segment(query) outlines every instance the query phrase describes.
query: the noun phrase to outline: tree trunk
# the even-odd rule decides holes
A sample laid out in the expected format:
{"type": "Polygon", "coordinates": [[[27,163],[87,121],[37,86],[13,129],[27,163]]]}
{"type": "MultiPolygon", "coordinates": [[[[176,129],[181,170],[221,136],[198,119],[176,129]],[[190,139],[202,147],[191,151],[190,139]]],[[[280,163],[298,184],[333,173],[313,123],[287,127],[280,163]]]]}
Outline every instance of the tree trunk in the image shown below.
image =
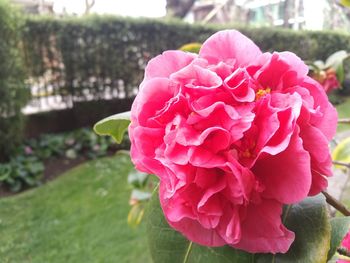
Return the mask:
{"type": "Polygon", "coordinates": [[[95,0],[85,0],[85,10],[84,15],[86,15],[90,14],[90,12],[92,8],[95,4],[95,0]]]}
{"type": "Polygon", "coordinates": [[[289,28],[289,20],[291,17],[292,4],[292,0],[287,0],[284,2],[284,6],[283,8],[284,12],[283,17],[283,27],[288,28],[289,28]]]}
{"type": "Polygon", "coordinates": [[[167,0],[166,8],[167,12],[167,16],[169,16],[183,18],[185,17],[192,7],[194,3],[197,0],[167,0]]]}

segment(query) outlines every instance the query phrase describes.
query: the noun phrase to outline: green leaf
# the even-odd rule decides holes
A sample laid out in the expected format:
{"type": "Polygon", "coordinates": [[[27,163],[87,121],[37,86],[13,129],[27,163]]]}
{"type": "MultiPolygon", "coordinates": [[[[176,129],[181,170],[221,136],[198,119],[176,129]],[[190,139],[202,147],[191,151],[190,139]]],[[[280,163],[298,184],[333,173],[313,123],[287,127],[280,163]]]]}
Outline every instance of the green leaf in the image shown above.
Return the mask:
{"type": "Polygon", "coordinates": [[[97,134],[102,135],[107,135],[112,136],[114,140],[118,143],[121,143],[123,139],[124,134],[126,131],[130,123],[130,112],[126,112],[114,115],[113,115],[102,120],[98,122],[94,125],[94,130],[97,134]]]}
{"type": "Polygon", "coordinates": [[[132,169],[128,175],[128,183],[134,187],[137,188],[141,188],[145,187],[146,184],[149,176],[149,174],[140,172],[138,170],[134,169],[132,169]]]}
{"type": "Polygon", "coordinates": [[[186,44],[180,47],[179,50],[187,52],[195,53],[198,54],[202,45],[201,43],[189,43],[187,44],[186,44]]]}
{"type": "Polygon", "coordinates": [[[331,230],[332,228],[331,234],[331,238],[330,249],[328,253],[328,260],[329,260],[333,257],[335,253],[337,248],[339,247],[341,242],[345,236],[346,234],[350,229],[350,217],[340,217],[336,218],[332,218],[331,221],[331,230]]]}
{"type": "Polygon", "coordinates": [[[327,255],[330,247],[331,229],[325,198],[321,195],[310,197],[297,204],[289,206],[289,208],[285,209],[283,216],[285,226],[290,230],[294,232],[296,237],[290,249],[286,254],[266,255],[261,255],[257,256],[257,263],[263,263],[267,262],[282,263],[288,262],[299,263],[325,263],[327,260],[327,255]]]}
{"type": "Polygon", "coordinates": [[[349,55],[345,50],[341,50],[332,54],[332,55],[328,57],[325,64],[325,68],[329,68],[331,67],[337,70],[340,65],[342,65],[344,60],[349,57],[349,55]]]}
{"type": "MultiPolygon", "coordinates": [[[[343,139],[335,148],[332,153],[332,157],[333,161],[337,161],[341,162],[348,163],[350,162],[350,137],[346,137],[348,138],[343,139]]],[[[338,165],[334,165],[338,168],[345,168],[343,167],[338,165]]]]}
{"type": "Polygon", "coordinates": [[[136,203],[138,204],[133,205],[130,210],[128,216],[127,221],[129,226],[133,228],[137,227],[141,222],[144,214],[145,209],[144,204],[140,203],[136,203]]]}
{"type": "Polygon", "coordinates": [[[325,65],[323,61],[319,60],[316,61],[315,62],[314,60],[313,65],[319,69],[319,70],[323,70],[325,67],[325,65]]]}
{"type": "Polygon", "coordinates": [[[76,159],[77,157],[78,156],[76,151],[74,150],[76,149],[69,149],[65,152],[65,156],[69,159],[76,159]]]}
{"type": "Polygon", "coordinates": [[[7,180],[10,177],[12,169],[10,165],[8,164],[0,164],[0,182],[3,181],[7,180]]]}
{"type": "Polygon", "coordinates": [[[269,254],[251,254],[227,246],[216,248],[208,247],[204,247],[191,242],[184,237],[169,226],[165,219],[159,203],[158,193],[154,192],[148,210],[146,214],[149,244],[151,253],[154,263],[161,263],[165,262],[170,263],[213,263],[249,263],[272,262],[315,263],[325,263],[330,244],[330,226],[325,199],[321,196],[308,198],[298,204],[292,205],[285,209],[284,217],[286,226],[292,231],[296,233],[296,239],[288,253],[275,255],[269,254]]]}
{"type": "Polygon", "coordinates": [[[350,0],[340,0],[340,2],[343,6],[348,7],[350,7],[350,0]]]}
{"type": "Polygon", "coordinates": [[[145,201],[150,199],[152,194],[150,192],[142,191],[137,189],[133,189],[131,195],[131,199],[132,199],[140,201],[145,201]]]}
{"type": "Polygon", "coordinates": [[[337,78],[340,83],[343,83],[345,76],[343,63],[341,63],[336,70],[336,74],[337,78]]]}
{"type": "Polygon", "coordinates": [[[213,248],[200,246],[191,242],[179,233],[169,226],[165,219],[159,203],[158,191],[154,191],[150,204],[146,213],[147,225],[147,232],[150,249],[153,260],[154,263],[191,263],[196,262],[207,263],[229,263],[238,262],[242,263],[247,262],[252,262],[254,256],[245,252],[233,249],[229,247],[213,248]]]}

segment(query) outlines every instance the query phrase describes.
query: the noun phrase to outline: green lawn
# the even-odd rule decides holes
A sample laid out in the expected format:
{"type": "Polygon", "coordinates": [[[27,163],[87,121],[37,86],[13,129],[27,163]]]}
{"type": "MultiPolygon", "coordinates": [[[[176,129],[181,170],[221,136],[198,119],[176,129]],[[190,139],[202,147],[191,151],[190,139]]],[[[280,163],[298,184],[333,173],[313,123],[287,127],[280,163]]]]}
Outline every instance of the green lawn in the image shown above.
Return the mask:
{"type": "MultiPolygon", "coordinates": [[[[147,263],[151,261],[148,251],[144,224],[135,230],[128,227],[126,219],[129,208],[128,201],[130,193],[127,183],[127,175],[132,166],[128,157],[123,155],[91,161],[71,170],[56,180],[44,186],[13,197],[0,199],[0,262],[21,263],[31,262],[38,263],[87,263],[91,262],[106,263],[147,263]]],[[[350,97],[345,102],[337,107],[340,118],[350,117],[350,97]]],[[[344,125],[339,128],[338,132],[350,128],[344,125]]]]}
{"type": "Polygon", "coordinates": [[[145,237],[145,228],[142,224],[137,230],[129,228],[126,222],[127,214],[129,209],[128,202],[130,191],[127,185],[127,175],[132,166],[127,156],[117,155],[119,156],[92,161],[75,168],[56,180],[42,187],[24,193],[14,197],[0,199],[0,262],[23,263],[27,262],[42,263],[87,263],[91,262],[136,263],[145,263],[150,262],[150,258],[145,237]]]}

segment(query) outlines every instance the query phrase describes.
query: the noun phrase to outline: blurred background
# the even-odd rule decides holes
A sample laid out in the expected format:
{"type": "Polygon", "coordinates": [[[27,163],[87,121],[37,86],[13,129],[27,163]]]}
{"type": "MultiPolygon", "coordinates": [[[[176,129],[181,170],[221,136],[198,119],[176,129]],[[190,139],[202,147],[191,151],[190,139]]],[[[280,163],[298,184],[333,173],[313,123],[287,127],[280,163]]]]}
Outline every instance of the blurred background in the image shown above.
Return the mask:
{"type": "MultiPolygon", "coordinates": [[[[350,64],[348,60],[350,48],[350,1],[344,0],[102,0],[0,0],[0,262],[150,262],[146,238],[146,228],[142,220],[146,205],[157,181],[152,177],[135,171],[127,154],[130,144],[127,136],[122,144],[116,145],[111,138],[98,136],[91,130],[94,123],[107,116],[129,110],[143,78],[144,70],[148,60],[166,50],[177,49],[189,43],[201,43],[219,29],[235,28],[248,36],[264,51],[293,51],[310,66],[310,76],[320,82],[342,118],[350,118],[350,64]]],[[[349,174],[347,169],[335,169],[335,177],[330,183],[329,192],[350,206],[349,174]]],[[[349,124],[341,124],[332,146],[337,149],[335,157],[344,162],[350,162],[349,153],[341,154],[350,148],[349,124]]]]}

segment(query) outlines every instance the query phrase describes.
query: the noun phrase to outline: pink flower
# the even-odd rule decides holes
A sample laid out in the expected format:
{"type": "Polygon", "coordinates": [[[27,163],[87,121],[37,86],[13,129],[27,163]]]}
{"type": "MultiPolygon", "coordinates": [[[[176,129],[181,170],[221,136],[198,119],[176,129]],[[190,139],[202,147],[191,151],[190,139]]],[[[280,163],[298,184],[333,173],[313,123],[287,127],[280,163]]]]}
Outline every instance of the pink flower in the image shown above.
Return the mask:
{"type": "Polygon", "coordinates": [[[29,146],[25,146],[24,151],[26,155],[30,155],[33,154],[33,151],[31,147],[29,146]]]}
{"type": "Polygon", "coordinates": [[[322,84],[327,94],[334,90],[340,87],[341,86],[337,78],[336,72],[331,68],[326,71],[326,78],[322,84]]]}
{"type": "Polygon", "coordinates": [[[341,247],[345,248],[346,250],[350,251],[350,231],[349,231],[344,238],[341,243],[341,247]]]}
{"type": "MultiPolygon", "coordinates": [[[[350,252],[350,231],[349,231],[344,238],[341,243],[340,247],[346,250],[346,251],[350,252]]],[[[350,263],[350,259],[339,259],[335,262],[340,263],[350,263]]]]}
{"type": "Polygon", "coordinates": [[[311,74],[311,77],[320,83],[323,87],[326,93],[329,93],[336,89],[340,87],[341,85],[338,80],[337,77],[335,70],[333,68],[329,68],[327,71],[321,70],[319,73],[311,74]]]}
{"type": "Polygon", "coordinates": [[[194,242],[207,246],[220,246],[227,245],[254,253],[259,252],[283,253],[287,251],[294,239],[294,234],[284,226],[281,217],[283,205],[299,202],[309,195],[316,195],[327,186],[327,177],[331,175],[331,162],[328,145],[336,130],[337,114],[321,86],[307,75],[309,69],[297,56],[290,52],[274,53],[262,53],[253,42],[237,31],[229,30],[216,33],[204,43],[198,55],[177,51],[168,51],[151,60],[146,67],[145,76],[133,105],[129,132],[131,139],[131,158],[139,171],[157,175],[160,179],[160,202],[166,218],[170,225],[194,242]]]}

